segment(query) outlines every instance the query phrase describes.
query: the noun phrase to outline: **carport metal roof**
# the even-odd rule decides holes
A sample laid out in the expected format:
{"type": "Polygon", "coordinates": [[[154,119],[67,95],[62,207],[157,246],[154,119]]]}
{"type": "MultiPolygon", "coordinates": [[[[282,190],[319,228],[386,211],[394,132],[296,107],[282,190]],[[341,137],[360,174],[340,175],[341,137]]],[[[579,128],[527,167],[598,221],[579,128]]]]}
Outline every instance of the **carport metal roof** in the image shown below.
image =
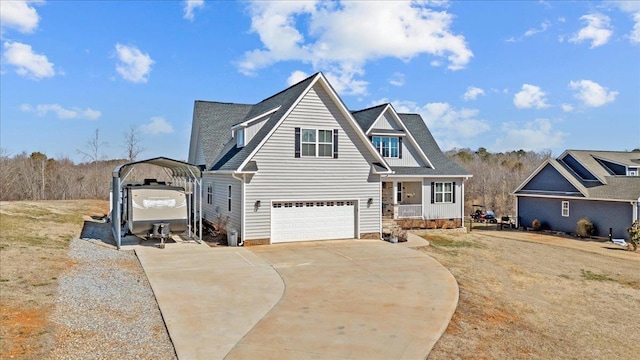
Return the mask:
{"type": "Polygon", "coordinates": [[[155,158],[128,163],[118,166],[113,171],[113,177],[122,177],[123,173],[125,177],[126,177],[133,167],[138,164],[150,164],[159,166],[169,170],[173,177],[194,178],[201,178],[201,172],[200,168],[194,165],[164,157],[157,157],[155,158]]]}
{"type": "Polygon", "coordinates": [[[184,162],[164,157],[158,157],[150,159],[127,163],[118,166],[113,169],[112,174],[111,215],[112,229],[118,250],[121,247],[122,233],[121,221],[122,217],[122,187],[124,182],[136,165],[143,164],[149,164],[158,166],[164,168],[168,175],[182,183],[183,183],[187,189],[189,184],[193,184],[190,200],[189,223],[189,236],[193,236],[193,229],[196,225],[197,220],[199,230],[198,241],[202,240],[202,193],[201,178],[202,174],[200,168],[194,165],[184,162]],[[195,206],[199,207],[198,211],[194,211],[195,206]]]}

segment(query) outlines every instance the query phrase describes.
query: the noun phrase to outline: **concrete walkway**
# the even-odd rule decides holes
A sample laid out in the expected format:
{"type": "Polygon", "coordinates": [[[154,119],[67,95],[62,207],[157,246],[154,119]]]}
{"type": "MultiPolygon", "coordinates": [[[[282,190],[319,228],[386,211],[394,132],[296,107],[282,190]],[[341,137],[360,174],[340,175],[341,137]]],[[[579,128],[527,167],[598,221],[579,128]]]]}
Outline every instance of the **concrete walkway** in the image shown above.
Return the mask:
{"type": "Polygon", "coordinates": [[[375,240],[350,240],[283,244],[246,248],[212,248],[201,251],[146,249],[136,250],[147,273],[180,359],[244,359],[251,358],[274,359],[424,359],[446,328],[457,306],[458,288],[455,279],[444,267],[423,253],[406,247],[375,240]],[[224,304],[238,300],[229,307],[224,304]],[[188,311],[189,306],[199,311],[188,311]]]}

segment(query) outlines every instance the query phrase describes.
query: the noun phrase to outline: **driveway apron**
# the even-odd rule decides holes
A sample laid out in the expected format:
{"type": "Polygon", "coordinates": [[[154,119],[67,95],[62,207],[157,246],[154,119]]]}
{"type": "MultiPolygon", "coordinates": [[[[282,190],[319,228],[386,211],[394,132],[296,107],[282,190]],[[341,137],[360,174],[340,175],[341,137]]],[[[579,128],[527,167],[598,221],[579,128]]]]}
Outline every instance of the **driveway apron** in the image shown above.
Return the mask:
{"type": "Polygon", "coordinates": [[[250,248],[252,252],[276,269],[284,281],[286,287],[283,297],[269,313],[245,335],[226,357],[228,359],[424,359],[446,328],[456,308],[458,299],[458,286],[452,275],[436,261],[419,251],[380,241],[352,240],[282,244],[250,248]]]}
{"type": "Polygon", "coordinates": [[[279,301],[283,293],[284,285],[281,278],[271,266],[245,248],[212,248],[203,244],[167,244],[165,250],[149,247],[139,247],[135,250],[151,285],[179,359],[222,359],[237,343],[279,301]]]}

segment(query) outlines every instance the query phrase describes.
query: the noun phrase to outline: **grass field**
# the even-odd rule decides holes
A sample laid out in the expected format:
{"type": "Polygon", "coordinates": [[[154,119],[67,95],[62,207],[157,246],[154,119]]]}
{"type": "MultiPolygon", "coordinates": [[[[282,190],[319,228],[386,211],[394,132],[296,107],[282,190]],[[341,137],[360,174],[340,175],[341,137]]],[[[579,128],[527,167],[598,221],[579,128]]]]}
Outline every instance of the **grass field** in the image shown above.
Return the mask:
{"type": "Polygon", "coordinates": [[[83,223],[83,216],[100,215],[108,212],[108,201],[84,200],[77,201],[0,202],[0,301],[0,358],[29,359],[46,358],[46,355],[55,344],[55,338],[48,317],[54,307],[58,284],[57,279],[65,269],[73,265],[68,256],[68,242],[80,233],[83,223]]]}
{"type": "Polygon", "coordinates": [[[640,253],[632,253],[608,245],[512,231],[474,231],[469,234],[441,235],[423,235],[432,245],[422,249],[449,269],[458,281],[460,289],[459,305],[447,330],[429,355],[429,359],[517,359],[524,358],[549,359],[636,359],[640,351],[638,332],[640,321],[640,253]]]}

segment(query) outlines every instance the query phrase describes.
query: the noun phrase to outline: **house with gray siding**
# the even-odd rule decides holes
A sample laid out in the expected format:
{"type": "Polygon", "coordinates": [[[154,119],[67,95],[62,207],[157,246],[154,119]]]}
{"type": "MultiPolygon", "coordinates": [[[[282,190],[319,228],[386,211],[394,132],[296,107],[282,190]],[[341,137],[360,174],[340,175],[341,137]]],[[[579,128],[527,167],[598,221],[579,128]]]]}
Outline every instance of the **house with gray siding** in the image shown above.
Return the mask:
{"type": "Polygon", "coordinates": [[[574,234],[579,219],[587,217],[596,227],[596,236],[608,236],[610,227],[614,238],[628,238],[627,230],[639,216],[640,186],[640,152],[593,151],[587,150],[567,150],[556,159],[549,159],[544,162],[515,190],[517,215],[521,226],[529,227],[534,219],[538,219],[545,228],[574,234]]]}
{"type": "Polygon", "coordinates": [[[203,168],[203,217],[212,222],[222,218],[228,219],[227,229],[234,228],[246,245],[312,240],[366,238],[381,239],[383,214],[392,218],[443,219],[455,221],[463,219],[464,182],[470,175],[443,155],[421,117],[416,114],[399,114],[388,104],[358,111],[349,111],[322,73],[318,73],[256,104],[243,104],[202,101],[195,101],[189,156],[189,162],[203,168]]]}

